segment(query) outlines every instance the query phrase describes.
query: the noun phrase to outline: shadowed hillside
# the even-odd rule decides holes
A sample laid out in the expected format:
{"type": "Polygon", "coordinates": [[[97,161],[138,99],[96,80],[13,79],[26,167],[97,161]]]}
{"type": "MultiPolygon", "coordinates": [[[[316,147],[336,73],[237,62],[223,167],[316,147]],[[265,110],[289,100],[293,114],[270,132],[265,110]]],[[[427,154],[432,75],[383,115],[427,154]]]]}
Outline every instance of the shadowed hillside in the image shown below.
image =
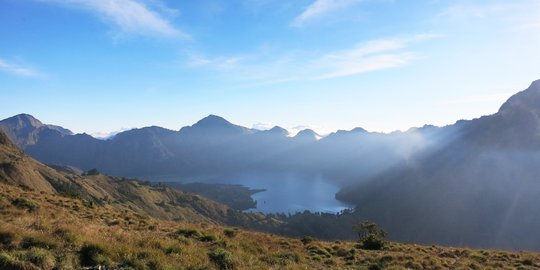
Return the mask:
{"type": "Polygon", "coordinates": [[[341,199],[357,204],[357,217],[376,221],[393,232],[392,238],[401,241],[415,241],[427,243],[540,250],[540,196],[540,153],[540,81],[536,81],[526,90],[511,97],[496,114],[469,121],[458,122],[455,126],[459,128],[459,136],[446,146],[428,155],[418,157],[413,161],[385,172],[359,184],[344,188],[337,196],[341,199]]]}
{"type": "Polygon", "coordinates": [[[44,165],[28,157],[14,145],[10,141],[4,133],[0,131],[0,182],[16,185],[28,189],[51,194],[61,194],[71,197],[80,198],[88,203],[98,205],[112,205],[120,209],[128,209],[142,214],[170,220],[188,220],[194,222],[203,222],[221,224],[241,225],[254,227],[263,226],[275,226],[280,223],[261,215],[247,214],[234,210],[194,194],[182,192],[168,187],[152,186],[137,180],[118,177],[112,177],[97,173],[93,175],[87,175],[83,176],[60,172],[44,165]]]}

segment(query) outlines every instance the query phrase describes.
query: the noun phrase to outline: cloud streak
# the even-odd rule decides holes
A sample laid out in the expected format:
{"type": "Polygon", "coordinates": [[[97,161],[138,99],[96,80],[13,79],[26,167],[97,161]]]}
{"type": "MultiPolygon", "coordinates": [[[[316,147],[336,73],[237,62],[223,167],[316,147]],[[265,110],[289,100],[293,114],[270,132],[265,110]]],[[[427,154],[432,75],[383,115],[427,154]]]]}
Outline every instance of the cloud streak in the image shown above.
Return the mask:
{"type": "Polygon", "coordinates": [[[159,13],[150,9],[142,2],[134,0],[40,0],[43,2],[54,3],[69,7],[83,9],[91,12],[101,17],[101,18],[117,27],[120,33],[125,34],[131,34],[145,36],[157,36],[186,39],[189,39],[189,35],[174,26],[163,16],[159,13]]]}
{"type": "Polygon", "coordinates": [[[31,67],[22,65],[20,64],[11,63],[5,60],[0,58],[0,71],[4,71],[4,72],[23,77],[38,77],[42,76],[42,73],[35,69],[31,67]]]}
{"type": "Polygon", "coordinates": [[[254,53],[250,55],[221,56],[212,58],[199,55],[191,55],[189,60],[189,68],[206,68],[215,71],[229,81],[231,79],[246,82],[251,82],[251,86],[282,83],[291,81],[310,80],[322,80],[356,75],[369,72],[379,71],[406,65],[412,62],[418,58],[418,54],[411,50],[410,46],[415,43],[425,41],[439,37],[439,35],[431,34],[422,34],[405,37],[374,40],[360,43],[350,48],[323,53],[303,51],[281,53],[254,53]]]}
{"type": "Polygon", "coordinates": [[[299,27],[310,21],[327,14],[338,10],[343,9],[357,3],[361,2],[363,0],[317,0],[307,7],[303,12],[292,21],[291,26],[299,27]]]}

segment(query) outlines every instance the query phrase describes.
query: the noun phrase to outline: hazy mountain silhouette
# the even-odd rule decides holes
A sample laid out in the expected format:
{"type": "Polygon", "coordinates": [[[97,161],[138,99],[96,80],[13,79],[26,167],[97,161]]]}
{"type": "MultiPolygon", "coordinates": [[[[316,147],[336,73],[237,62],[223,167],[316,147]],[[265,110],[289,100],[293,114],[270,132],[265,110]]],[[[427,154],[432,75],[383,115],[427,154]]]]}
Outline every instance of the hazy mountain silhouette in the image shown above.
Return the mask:
{"type": "Polygon", "coordinates": [[[297,133],[294,138],[300,141],[305,142],[314,142],[320,138],[322,137],[314,131],[310,129],[304,129],[297,133]]]}
{"type": "Polygon", "coordinates": [[[419,155],[414,160],[344,189],[338,194],[338,198],[358,204],[357,217],[376,221],[393,233],[391,237],[404,241],[416,241],[439,244],[529,249],[540,249],[540,184],[540,81],[536,81],[528,89],[513,96],[504,104],[496,114],[469,121],[461,121],[454,125],[455,135],[447,145],[426,155],[419,155]]]}
{"type": "Polygon", "coordinates": [[[86,134],[71,135],[62,128],[44,125],[30,115],[22,115],[38,124],[26,124],[23,130],[18,123],[12,120],[18,116],[1,121],[1,126],[16,143],[28,154],[46,164],[66,164],[86,170],[97,168],[101,171],[115,175],[142,176],[171,175],[181,177],[202,177],[219,175],[247,170],[298,170],[312,174],[324,174],[344,183],[361,175],[370,175],[383,169],[381,165],[375,165],[372,161],[383,162],[390,165],[403,159],[400,147],[395,145],[406,143],[413,152],[423,148],[425,144],[422,140],[408,142],[410,136],[423,137],[422,133],[417,131],[389,134],[370,133],[360,128],[349,131],[339,131],[319,140],[319,136],[311,130],[303,130],[294,137],[289,137],[288,131],[277,126],[269,130],[261,131],[247,128],[233,124],[218,116],[211,115],[190,126],[175,131],[153,126],[121,132],[109,140],[100,140],[86,134]],[[372,158],[358,166],[349,166],[359,160],[363,160],[367,154],[372,158]]]}

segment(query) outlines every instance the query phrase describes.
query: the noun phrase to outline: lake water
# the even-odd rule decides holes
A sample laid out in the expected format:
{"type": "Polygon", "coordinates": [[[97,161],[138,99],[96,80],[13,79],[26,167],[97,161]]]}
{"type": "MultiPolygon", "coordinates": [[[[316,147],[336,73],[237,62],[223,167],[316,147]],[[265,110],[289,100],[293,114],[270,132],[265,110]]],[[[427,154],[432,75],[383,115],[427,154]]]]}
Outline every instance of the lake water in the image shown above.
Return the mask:
{"type": "Polygon", "coordinates": [[[252,198],[257,201],[257,208],[253,210],[265,213],[289,213],[302,212],[306,210],[313,212],[319,212],[336,213],[344,209],[351,208],[351,206],[334,198],[336,193],[340,187],[329,180],[319,176],[314,176],[291,172],[270,173],[268,172],[244,172],[238,174],[206,179],[192,179],[187,182],[217,183],[226,184],[240,184],[253,189],[265,189],[266,191],[254,194],[252,198]]]}

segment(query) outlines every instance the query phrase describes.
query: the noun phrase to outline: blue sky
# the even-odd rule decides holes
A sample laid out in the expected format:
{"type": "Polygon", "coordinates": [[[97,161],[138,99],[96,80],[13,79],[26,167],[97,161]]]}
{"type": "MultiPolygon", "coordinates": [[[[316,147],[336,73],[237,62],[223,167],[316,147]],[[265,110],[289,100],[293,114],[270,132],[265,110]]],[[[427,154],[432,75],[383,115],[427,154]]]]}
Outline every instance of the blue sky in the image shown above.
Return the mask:
{"type": "Polygon", "coordinates": [[[222,0],[175,1],[153,0],[1,0],[0,5],[0,91],[3,101],[0,110],[0,119],[24,112],[31,114],[44,122],[58,124],[77,132],[100,134],[128,128],[157,125],[176,130],[209,114],[217,114],[243,126],[263,128],[278,125],[293,131],[310,126],[323,134],[338,129],[365,128],[372,131],[389,131],[427,124],[443,125],[496,112],[501,103],[512,94],[526,88],[532,81],[540,78],[540,0],[491,1],[430,0],[420,1],[390,0],[222,0]]]}

